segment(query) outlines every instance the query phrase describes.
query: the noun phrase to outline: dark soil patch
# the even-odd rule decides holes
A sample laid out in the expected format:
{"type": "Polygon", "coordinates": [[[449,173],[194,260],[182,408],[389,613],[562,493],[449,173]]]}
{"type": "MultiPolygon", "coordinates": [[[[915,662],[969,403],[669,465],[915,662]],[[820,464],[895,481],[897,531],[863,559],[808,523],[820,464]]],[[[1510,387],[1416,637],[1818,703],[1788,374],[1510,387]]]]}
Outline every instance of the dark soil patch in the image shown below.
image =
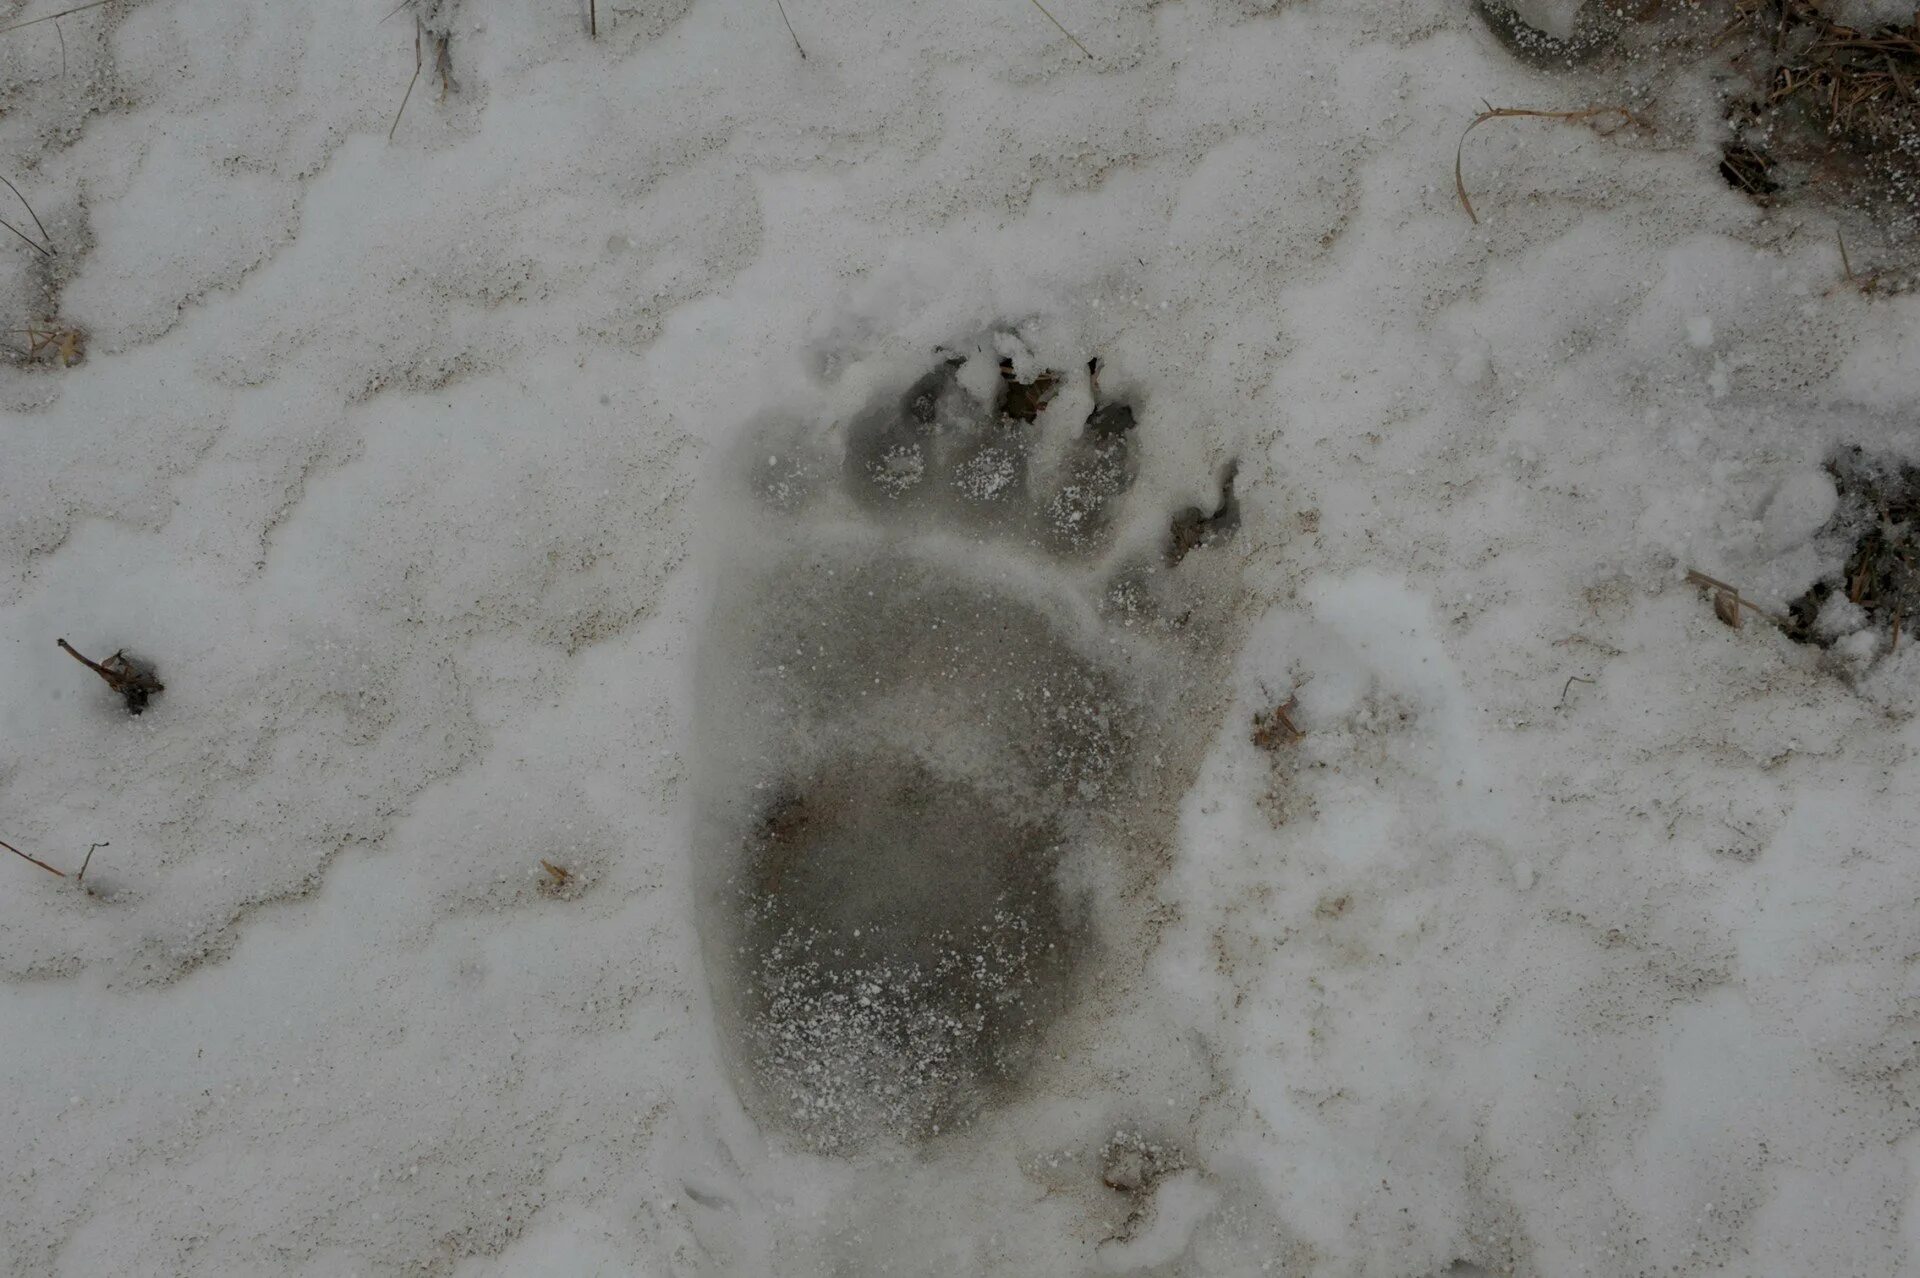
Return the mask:
{"type": "Polygon", "coordinates": [[[1836,593],[1861,609],[1872,625],[1896,636],[1920,619],[1920,467],[1853,447],[1838,454],[1827,465],[1840,496],[1839,508],[1820,536],[1843,539],[1849,550],[1841,572],[1818,582],[1789,606],[1787,633],[1797,641],[1825,646],[1833,642],[1818,626],[1819,615],[1836,593]]]}

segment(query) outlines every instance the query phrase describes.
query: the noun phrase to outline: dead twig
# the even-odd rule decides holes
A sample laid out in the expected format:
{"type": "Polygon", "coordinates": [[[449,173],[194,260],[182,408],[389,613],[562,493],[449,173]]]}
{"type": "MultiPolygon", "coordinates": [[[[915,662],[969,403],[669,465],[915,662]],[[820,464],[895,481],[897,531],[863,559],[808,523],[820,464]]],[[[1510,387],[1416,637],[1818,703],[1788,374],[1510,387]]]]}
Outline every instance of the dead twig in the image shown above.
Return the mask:
{"type": "Polygon", "coordinates": [[[590,39],[597,40],[597,0],[589,0],[589,13],[590,39]]]}
{"type": "Polygon", "coordinates": [[[1034,7],[1040,12],[1071,42],[1080,50],[1087,59],[1092,60],[1094,56],[1086,46],[1060,23],[1038,0],[1030,0],[1034,7]]]}
{"type": "Polygon", "coordinates": [[[416,64],[415,69],[389,132],[389,143],[393,140],[406,106],[413,90],[420,76],[423,62],[422,51],[422,27],[417,17],[415,42],[416,64]]]}
{"type": "Polygon", "coordinates": [[[97,842],[91,844],[75,877],[77,882],[83,882],[85,874],[95,850],[102,847],[110,847],[110,842],[97,842]]]}
{"type": "Polygon", "coordinates": [[[0,841],[0,848],[4,848],[25,860],[52,874],[63,878],[67,877],[65,873],[7,843],[0,841]]]}
{"type": "Polygon", "coordinates": [[[1554,111],[1520,108],[1495,108],[1483,102],[1485,109],[1471,121],[1462,134],[1456,149],[1455,175],[1458,198],[1473,223],[1478,224],[1478,217],[1472,205],[1463,180],[1462,161],[1465,140],[1474,129],[1489,120],[1512,118],[1544,118],[1570,123],[1582,122],[1604,116],[1617,115],[1626,123],[1645,127],[1644,122],[1624,107],[1598,107],[1567,111],[1554,111]]]}

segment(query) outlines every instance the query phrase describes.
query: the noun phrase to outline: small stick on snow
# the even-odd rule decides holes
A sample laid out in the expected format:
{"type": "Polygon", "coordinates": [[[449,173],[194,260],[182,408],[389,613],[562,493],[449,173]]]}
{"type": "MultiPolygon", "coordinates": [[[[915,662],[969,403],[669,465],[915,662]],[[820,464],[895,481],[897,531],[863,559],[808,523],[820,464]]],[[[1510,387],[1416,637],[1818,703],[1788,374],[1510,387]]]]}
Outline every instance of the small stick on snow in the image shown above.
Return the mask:
{"type": "Polygon", "coordinates": [[[802,60],[807,60],[807,54],[800,42],[784,7],[783,0],[775,0],[776,5],[802,60]]]}
{"type": "Polygon", "coordinates": [[[94,851],[101,847],[107,847],[111,844],[107,842],[97,842],[90,845],[88,851],[83,859],[83,863],[76,875],[76,882],[82,882],[94,851]]]}
{"type": "Polygon", "coordinates": [[[1568,111],[1554,111],[1520,108],[1495,108],[1483,101],[1484,110],[1472,120],[1462,134],[1456,149],[1456,188],[1459,199],[1472,222],[1477,225],[1479,220],[1468,196],[1462,173],[1462,155],[1466,138],[1478,126],[1490,120],[1509,118],[1542,118],[1574,123],[1609,115],[1618,115],[1627,123],[1645,126],[1643,122],[1624,107],[1599,107],[1568,111]]]}
{"type": "Polygon", "coordinates": [[[0,841],[0,848],[4,848],[25,860],[59,877],[66,878],[65,873],[29,855],[7,843],[0,841]]]}
{"type": "Polygon", "coordinates": [[[95,662],[81,654],[62,638],[57,640],[57,646],[97,674],[117,690],[125,677],[108,669],[100,663],[95,662]]]}
{"type": "Polygon", "coordinates": [[[1070,41],[1080,50],[1087,59],[1092,60],[1094,56],[1089,49],[1069,31],[1037,0],[1030,0],[1034,7],[1038,10],[1070,41]]]}
{"type": "Polygon", "coordinates": [[[422,63],[421,24],[416,17],[416,36],[415,41],[416,63],[414,72],[389,132],[389,143],[393,140],[406,106],[421,72],[422,63]]]}
{"type": "Polygon", "coordinates": [[[597,40],[597,0],[589,0],[589,13],[590,39],[597,40]]]}
{"type": "Polygon", "coordinates": [[[1559,701],[1556,705],[1556,710],[1564,707],[1572,686],[1575,682],[1591,685],[1598,683],[1593,679],[1575,675],[1577,676],[1570,676],[1563,687],[1563,692],[1559,701]]]}
{"type": "Polygon", "coordinates": [[[54,21],[66,16],[99,7],[111,2],[111,0],[93,0],[89,3],[66,9],[50,15],[18,22],[0,28],[1,34],[43,22],[54,21]]]}

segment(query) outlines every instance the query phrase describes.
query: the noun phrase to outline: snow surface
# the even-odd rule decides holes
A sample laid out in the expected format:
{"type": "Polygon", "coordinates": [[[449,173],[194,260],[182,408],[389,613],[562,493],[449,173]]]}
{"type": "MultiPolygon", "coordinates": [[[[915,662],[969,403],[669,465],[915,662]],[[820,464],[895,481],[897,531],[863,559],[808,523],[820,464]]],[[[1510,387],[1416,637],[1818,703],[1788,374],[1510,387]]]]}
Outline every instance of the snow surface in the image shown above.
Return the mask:
{"type": "MultiPolygon", "coordinates": [[[[1683,573],[1698,568],[1777,612],[1845,555],[1817,533],[1836,499],[1821,462],[1848,443],[1918,462],[1920,300],[1846,290],[1832,223],[1813,208],[1762,213],[1716,175],[1720,123],[1708,106],[1652,135],[1500,120],[1466,141],[1477,226],[1455,196],[1453,150],[1481,103],[1574,109],[1605,89],[1515,61],[1467,7],[1437,0],[1050,2],[1092,58],[1019,0],[787,0],[803,59],[774,6],[697,0],[584,7],[423,1],[259,6],[156,0],[96,7],[0,39],[0,159],[61,252],[51,261],[13,240],[0,281],[7,326],[55,318],[89,335],[81,364],[0,367],[0,838],[70,871],[92,841],[107,900],[8,857],[0,903],[0,1057],[6,1076],[0,1251],[8,1274],[1085,1273],[1890,1275],[1920,1271],[1920,879],[1912,830],[1920,654],[1831,606],[1832,650],[1797,646],[1760,620],[1729,629],[1683,573]],[[1101,387],[1141,410],[1127,537],[1210,501],[1235,458],[1244,523],[1232,545],[1195,552],[1236,622],[1211,695],[1154,725],[1194,782],[1164,804],[1139,795],[1148,882],[1082,882],[1103,963],[1015,1096],[932,1140],[820,1154],[747,1099],[701,929],[695,838],[701,658],[743,536],[727,468],[776,421],[830,454],[848,417],[954,342],[1018,330],[1020,376],[1102,360],[1101,387]],[[167,689],[136,719],[53,642],[101,657],[122,645],[157,664],[167,689]],[[1123,1131],[1175,1152],[1148,1184],[1103,1184],[1100,1153],[1123,1131]],[[1248,724],[1291,696],[1300,738],[1263,750],[1248,724]]],[[[1018,551],[959,543],[979,575],[1036,573],[1018,551]]],[[[1093,402],[1082,377],[1041,422],[1057,443],[1093,402]]]]}

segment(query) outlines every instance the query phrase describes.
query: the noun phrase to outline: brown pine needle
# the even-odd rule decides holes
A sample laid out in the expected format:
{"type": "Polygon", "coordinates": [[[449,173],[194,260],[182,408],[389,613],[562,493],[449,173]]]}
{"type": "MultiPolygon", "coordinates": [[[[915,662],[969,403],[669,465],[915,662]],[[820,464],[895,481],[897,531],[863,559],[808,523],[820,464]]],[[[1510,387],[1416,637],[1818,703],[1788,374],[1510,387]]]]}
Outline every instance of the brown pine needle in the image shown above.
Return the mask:
{"type": "Polygon", "coordinates": [[[1457,194],[1462,205],[1473,223],[1478,224],[1478,218],[1469,198],[1462,175],[1462,155],[1466,138],[1475,128],[1489,120],[1507,118],[1545,118],[1570,123],[1580,122],[1608,115],[1618,115],[1627,123],[1642,124],[1638,117],[1623,107],[1599,107],[1568,111],[1553,111],[1519,108],[1496,108],[1486,105],[1486,109],[1472,120],[1462,134],[1456,150],[1455,178],[1457,194]]]}
{"type": "Polygon", "coordinates": [[[1069,31],[1037,0],[1030,0],[1034,7],[1040,12],[1071,42],[1090,60],[1094,57],[1090,50],[1069,31]]]}
{"type": "Polygon", "coordinates": [[[590,39],[597,40],[597,0],[589,0],[590,39]]]}
{"type": "Polygon", "coordinates": [[[65,16],[99,7],[112,2],[112,0],[91,0],[91,2],[41,17],[17,22],[0,28],[0,34],[44,22],[54,21],[65,16]]]}
{"type": "Polygon", "coordinates": [[[420,75],[422,66],[421,25],[416,18],[416,37],[415,41],[416,65],[414,72],[389,132],[389,143],[393,140],[408,101],[420,75]]]}
{"type": "Polygon", "coordinates": [[[785,9],[783,0],[775,0],[776,5],[802,60],[807,60],[807,55],[797,36],[785,9]]]}
{"type": "Polygon", "coordinates": [[[4,848],[25,860],[59,877],[66,878],[65,873],[29,855],[7,843],[0,841],[0,848],[4,848]]]}

